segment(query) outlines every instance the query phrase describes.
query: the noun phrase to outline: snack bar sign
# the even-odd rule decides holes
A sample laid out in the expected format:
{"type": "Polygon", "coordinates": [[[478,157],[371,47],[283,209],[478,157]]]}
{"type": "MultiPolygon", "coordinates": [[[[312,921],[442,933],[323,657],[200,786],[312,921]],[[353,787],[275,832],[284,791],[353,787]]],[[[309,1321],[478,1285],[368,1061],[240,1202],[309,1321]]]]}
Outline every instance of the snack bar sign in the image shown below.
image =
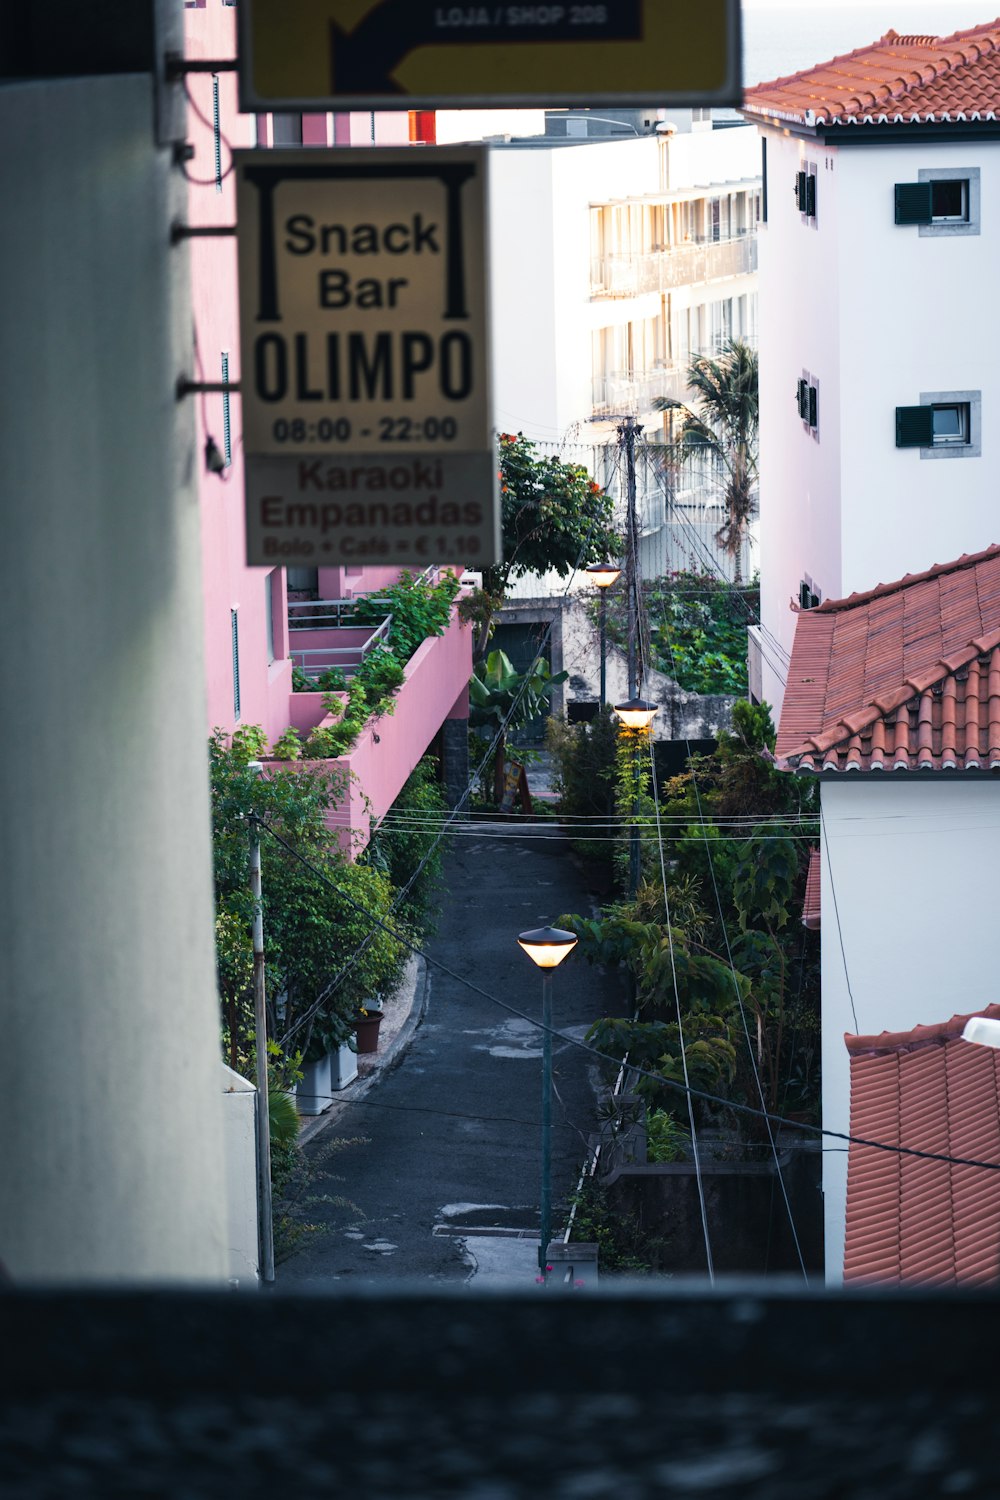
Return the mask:
{"type": "Polygon", "coordinates": [[[486,153],[483,148],[237,152],[241,328],[241,383],[247,482],[247,543],[249,564],[397,563],[403,567],[457,559],[478,566],[500,559],[499,511],[488,385],[486,242],[486,153]]]}

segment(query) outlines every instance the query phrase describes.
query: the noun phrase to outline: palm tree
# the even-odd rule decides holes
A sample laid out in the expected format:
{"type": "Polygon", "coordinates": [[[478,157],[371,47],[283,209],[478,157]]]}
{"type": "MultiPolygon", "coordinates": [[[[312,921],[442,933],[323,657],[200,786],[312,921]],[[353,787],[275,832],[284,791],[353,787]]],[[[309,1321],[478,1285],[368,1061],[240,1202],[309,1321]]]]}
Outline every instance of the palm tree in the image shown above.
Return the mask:
{"type": "Polygon", "coordinates": [[[708,449],[718,458],[726,474],[724,494],[726,521],[716,534],[716,541],[734,561],[734,582],[741,583],[740,559],[749,521],[754,513],[756,497],[758,420],[758,353],[742,339],[727,339],[718,358],[701,355],[693,357],[687,372],[688,385],[694,393],[698,411],[670,398],[659,398],[653,403],[657,410],[682,409],[686,414],[679,433],[680,443],[693,454],[708,449]]]}

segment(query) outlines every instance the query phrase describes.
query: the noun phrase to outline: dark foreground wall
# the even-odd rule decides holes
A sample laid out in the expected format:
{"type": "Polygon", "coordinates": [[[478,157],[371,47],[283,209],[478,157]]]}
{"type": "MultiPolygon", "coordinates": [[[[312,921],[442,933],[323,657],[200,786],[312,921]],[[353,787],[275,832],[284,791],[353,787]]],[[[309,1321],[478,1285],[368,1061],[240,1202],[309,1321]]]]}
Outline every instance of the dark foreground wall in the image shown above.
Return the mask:
{"type": "Polygon", "coordinates": [[[353,1496],[361,1500],[459,1495],[474,1500],[543,1495],[560,1500],[752,1496],[768,1500],[996,1496],[997,1296],[799,1294],[747,1283],[713,1295],[702,1289],[623,1289],[576,1295],[540,1290],[494,1297],[455,1294],[295,1298],[237,1295],[0,1295],[0,1444],[3,1500],[88,1497],[353,1496]]]}

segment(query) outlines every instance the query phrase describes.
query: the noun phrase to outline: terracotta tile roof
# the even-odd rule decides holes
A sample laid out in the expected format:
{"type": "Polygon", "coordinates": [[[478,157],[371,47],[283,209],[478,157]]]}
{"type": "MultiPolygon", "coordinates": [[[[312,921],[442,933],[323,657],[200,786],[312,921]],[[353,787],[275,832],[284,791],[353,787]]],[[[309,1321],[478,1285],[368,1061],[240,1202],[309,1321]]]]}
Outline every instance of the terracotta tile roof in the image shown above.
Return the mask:
{"type": "Polygon", "coordinates": [[[1000,770],[1000,545],[870,590],[799,613],[776,745],[777,756],[786,768],[810,771],[1000,770]]]}
{"type": "MultiPolygon", "coordinates": [[[[921,1159],[854,1144],[849,1145],[844,1274],[845,1282],[935,1285],[994,1284],[1000,1280],[1000,1172],[921,1159]]],[[[1000,1051],[962,1041],[961,1033],[968,1016],[962,1015],[936,1026],[919,1026],[910,1032],[844,1037],[851,1057],[851,1135],[972,1160],[1000,1162],[1000,1051]]],[[[991,1005],[976,1014],[1000,1019],[1000,1005],[991,1005]]]]}
{"type": "Polygon", "coordinates": [[[814,124],[907,123],[994,119],[1000,92],[1000,19],[943,37],[899,34],[891,30],[873,44],[784,78],[760,84],[745,92],[743,109],[749,114],[814,124]]]}
{"type": "Polygon", "coordinates": [[[809,930],[819,931],[821,923],[821,856],[819,848],[814,848],[809,851],[809,860],[801,923],[809,930]]]}

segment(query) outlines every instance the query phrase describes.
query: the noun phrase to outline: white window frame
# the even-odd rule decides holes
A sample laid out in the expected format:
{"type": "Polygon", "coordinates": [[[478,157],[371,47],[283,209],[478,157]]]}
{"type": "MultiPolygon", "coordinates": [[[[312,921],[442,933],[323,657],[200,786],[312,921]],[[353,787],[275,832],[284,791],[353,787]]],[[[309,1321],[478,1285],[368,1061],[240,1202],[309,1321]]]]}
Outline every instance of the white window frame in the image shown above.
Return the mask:
{"type": "Polygon", "coordinates": [[[933,444],[919,449],[921,459],[947,459],[981,457],[982,396],[980,391],[955,391],[921,392],[919,400],[920,406],[945,407],[964,407],[967,411],[967,429],[963,439],[944,437],[936,438],[933,444]]]}
{"type": "Polygon", "coordinates": [[[981,197],[980,168],[976,167],[951,167],[918,170],[917,177],[918,182],[959,181],[965,183],[965,196],[966,214],[964,218],[933,218],[931,223],[917,225],[920,237],[935,236],[955,237],[954,236],[980,235],[981,197]]]}

